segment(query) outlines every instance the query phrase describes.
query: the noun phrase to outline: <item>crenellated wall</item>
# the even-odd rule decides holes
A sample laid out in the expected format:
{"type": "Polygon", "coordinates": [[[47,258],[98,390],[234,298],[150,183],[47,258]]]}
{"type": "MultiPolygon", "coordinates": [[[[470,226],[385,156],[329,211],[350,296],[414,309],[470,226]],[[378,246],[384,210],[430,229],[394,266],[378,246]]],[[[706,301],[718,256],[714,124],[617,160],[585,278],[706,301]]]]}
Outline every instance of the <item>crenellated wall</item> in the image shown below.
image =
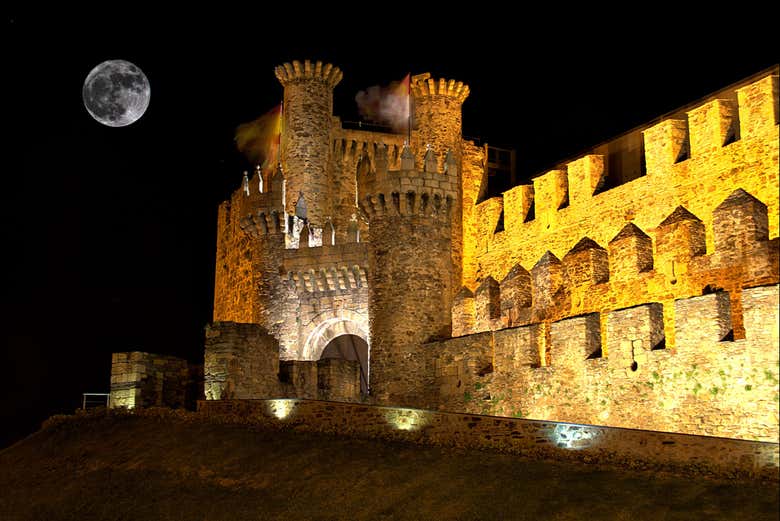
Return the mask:
{"type": "Polygon", "coordinates": [[[780,356],[778,292],[777,284],[743,289],[741,296],[746,338],[734,340],[731,334],[733,312],[727,292],[719,292],[675,301],[671,308],[654,302],[604,313],[591,313],[545,324],[535,324],[479,333],[425,345],[421,349],[435,373],[435,381],[428,391],[427,407],[445,410],[716,436],[776,442],[778,435],[778,385],[780,356]],[[664,323],[674,309],[677,349],[668,349],[665,342],[664,323]],[[606,335],[602,334],[601,321],[606,323],[606,335]]]}
{"type": "MultiPolygon", "coordinates": [[[[653,301],[670,304],[674,299],[700,295],[708,285],[730,290],[735,311],[735,336],[742,337],[738,296],[742,286],[777,281],[777,245],[778,227],[778,174],[777,75],[771,74],[688,111],[687,122],[669,118],[643,130],[647,175],[602,192],[606,162],[601,155],[586,155],[534,179],[533,185],[518,186],[475,207],[472,220],[463,226],[476,229],[474,277],[466,284],[473,292],[487,276],[500,281],[516,266],[545,272],[534,278],[534,295],[531,320],[558,319],[587,312],[602,311],[653,301]],[[502,213],[504,225],[502,232],[495,229],[502,213]],[[576,248],[585,249],[574,256],[576,248]]],[[[667,327],[667,342],[674,347],[674,332],[667,327]]],[[[518,324],[506,318],[503,325],[518,324]]]]}

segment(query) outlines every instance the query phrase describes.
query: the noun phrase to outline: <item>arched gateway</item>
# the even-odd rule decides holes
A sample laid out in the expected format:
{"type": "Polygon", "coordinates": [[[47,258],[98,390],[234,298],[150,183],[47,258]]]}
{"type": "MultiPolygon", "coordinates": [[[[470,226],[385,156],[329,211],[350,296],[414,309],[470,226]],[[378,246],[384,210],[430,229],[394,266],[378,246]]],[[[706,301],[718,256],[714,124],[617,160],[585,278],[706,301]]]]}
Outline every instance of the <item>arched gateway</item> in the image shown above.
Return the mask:
{"type": "Polygon", "coordinates": [[[325,358],[338,358],[360,362],[361,384],[361,391],[365,393],[368,389],[369,377],[370,345],[368,330],[368,319],[367,315],[348,310],[341,309],[324,311],[312,320],[304,332],[305,340],[299,357],[304,360],[317,360],[325,358]]]}

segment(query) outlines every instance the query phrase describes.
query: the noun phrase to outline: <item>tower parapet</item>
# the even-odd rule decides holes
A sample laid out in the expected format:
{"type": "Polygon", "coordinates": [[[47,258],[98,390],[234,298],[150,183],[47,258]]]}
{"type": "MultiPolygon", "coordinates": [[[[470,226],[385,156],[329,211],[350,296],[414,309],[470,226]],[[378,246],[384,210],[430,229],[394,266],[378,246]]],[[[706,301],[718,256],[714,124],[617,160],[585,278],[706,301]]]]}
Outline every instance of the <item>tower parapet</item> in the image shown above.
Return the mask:
{"type": "Polygon", "coordinates": [[[415,142],[412,144],[416,151],[416,163],[422,165],[426,151],[430,147],[439,158],[443,158],[448,151],[452,151],[458,163],[460,162],[462,133],[462,105],[469,93],[469,87],[460,81],[441,79],[437,80],[431,79],[430,74],[426,73],[412,77],[410,86],[414,101],[414,125],[417,132],[415,142]]]}
{"type": "Polygon", "coordinates": [[[328,197],[328,168],[331,152],[331,135],[333,116],[333,90],[342,78],[342,73],[338,67],[308,60],[301,62],[296,60],[276,67],[275,74],[284,88],[283,125],[281,144],[281,161],[286,180],[285,211],[293,216],[296,212],[296,205],[302,197],[305,202],[306,218],[312,227],[321,229],[330,211],[328,197]]]}

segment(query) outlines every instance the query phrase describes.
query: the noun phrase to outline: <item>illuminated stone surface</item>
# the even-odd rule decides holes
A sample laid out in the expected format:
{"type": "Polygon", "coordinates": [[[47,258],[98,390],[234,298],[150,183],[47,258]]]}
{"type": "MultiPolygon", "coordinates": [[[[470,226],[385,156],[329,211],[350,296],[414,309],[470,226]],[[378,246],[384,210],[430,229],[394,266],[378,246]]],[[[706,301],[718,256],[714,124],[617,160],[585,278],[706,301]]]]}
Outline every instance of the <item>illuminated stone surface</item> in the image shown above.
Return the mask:
{"type": "Polygon", "coordinates": [[[462,138],[461,107],[470,90],[463,83],[421,75],[411,78],[416,115],[408,148],[405,135],[347,129],[332,113],[332,90],[341,78],[337,68],[306,60],[277,67],[286,105],[281,168],[262,181],[251,179],[249,195],[240,187],[219,207],[214,312],[215,327],[228,341],[206,340],[207,397],[218,400],[228,388],[248,398],[327,397],[342,400],[772,441],[778,438],[778,176],[778,70],[743,80],[613,143],[638,155],[622,170],[611,146],[597,148],[487,200],[486,149],[462,138]],[[368,343],[371,395],[361,395],[354,384],[354,366],[316,365],[329,341],[343,334],[356,335],[368,343]],[[309,224],[292,214],[303,193],[309,224]],[[235,332],[249,326],[260,328],[252,340],[235,332]]]}

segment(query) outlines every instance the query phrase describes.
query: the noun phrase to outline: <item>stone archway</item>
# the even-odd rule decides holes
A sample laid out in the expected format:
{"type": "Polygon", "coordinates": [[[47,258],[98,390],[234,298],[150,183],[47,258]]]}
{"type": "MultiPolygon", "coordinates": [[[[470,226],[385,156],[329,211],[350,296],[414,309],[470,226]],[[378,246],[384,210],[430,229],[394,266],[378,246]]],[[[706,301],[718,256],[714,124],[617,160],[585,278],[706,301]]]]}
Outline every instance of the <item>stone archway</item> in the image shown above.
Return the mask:
{"type": "Polygon", "coordinates": [[[305,339],[299,357],[304,360],[320,360],[325,352],[326,357],[332,357],[335,353],[339,353],[338,358],[352,359],[359,361],[361,368],[361,388],[366,392],[370,379],[370,343],[368,331],[368,316],[349,310],[342,309],[323,312],[312,320],[302,335],[305,339]],[[357,337],[358,342],[347,343],[350,336],[357,337]],[[325,348],[330,348],[327,354],[325,348]],[[360,356],[364,352],[365,356],[360,356]]]}
{"type": "Polygon", "coordinates": [[[368,394],[368,345],[366,341],[359,336],[352,334],[346,334],[334,337],[326,346],[322,352],[320,359],[337,359],[358,362],[360,375],[360,389],[362,394],[368,394]]]}
{"type": "Polygon", "coordinates": [[[300,354],[300,360],[318,360],[328,343],[335,338],[342,335],[354,335],[360,337],[370,346],[367,315],[344,309],[324,311],[311,320],[301,336],[305,339],[300,354]]]}

